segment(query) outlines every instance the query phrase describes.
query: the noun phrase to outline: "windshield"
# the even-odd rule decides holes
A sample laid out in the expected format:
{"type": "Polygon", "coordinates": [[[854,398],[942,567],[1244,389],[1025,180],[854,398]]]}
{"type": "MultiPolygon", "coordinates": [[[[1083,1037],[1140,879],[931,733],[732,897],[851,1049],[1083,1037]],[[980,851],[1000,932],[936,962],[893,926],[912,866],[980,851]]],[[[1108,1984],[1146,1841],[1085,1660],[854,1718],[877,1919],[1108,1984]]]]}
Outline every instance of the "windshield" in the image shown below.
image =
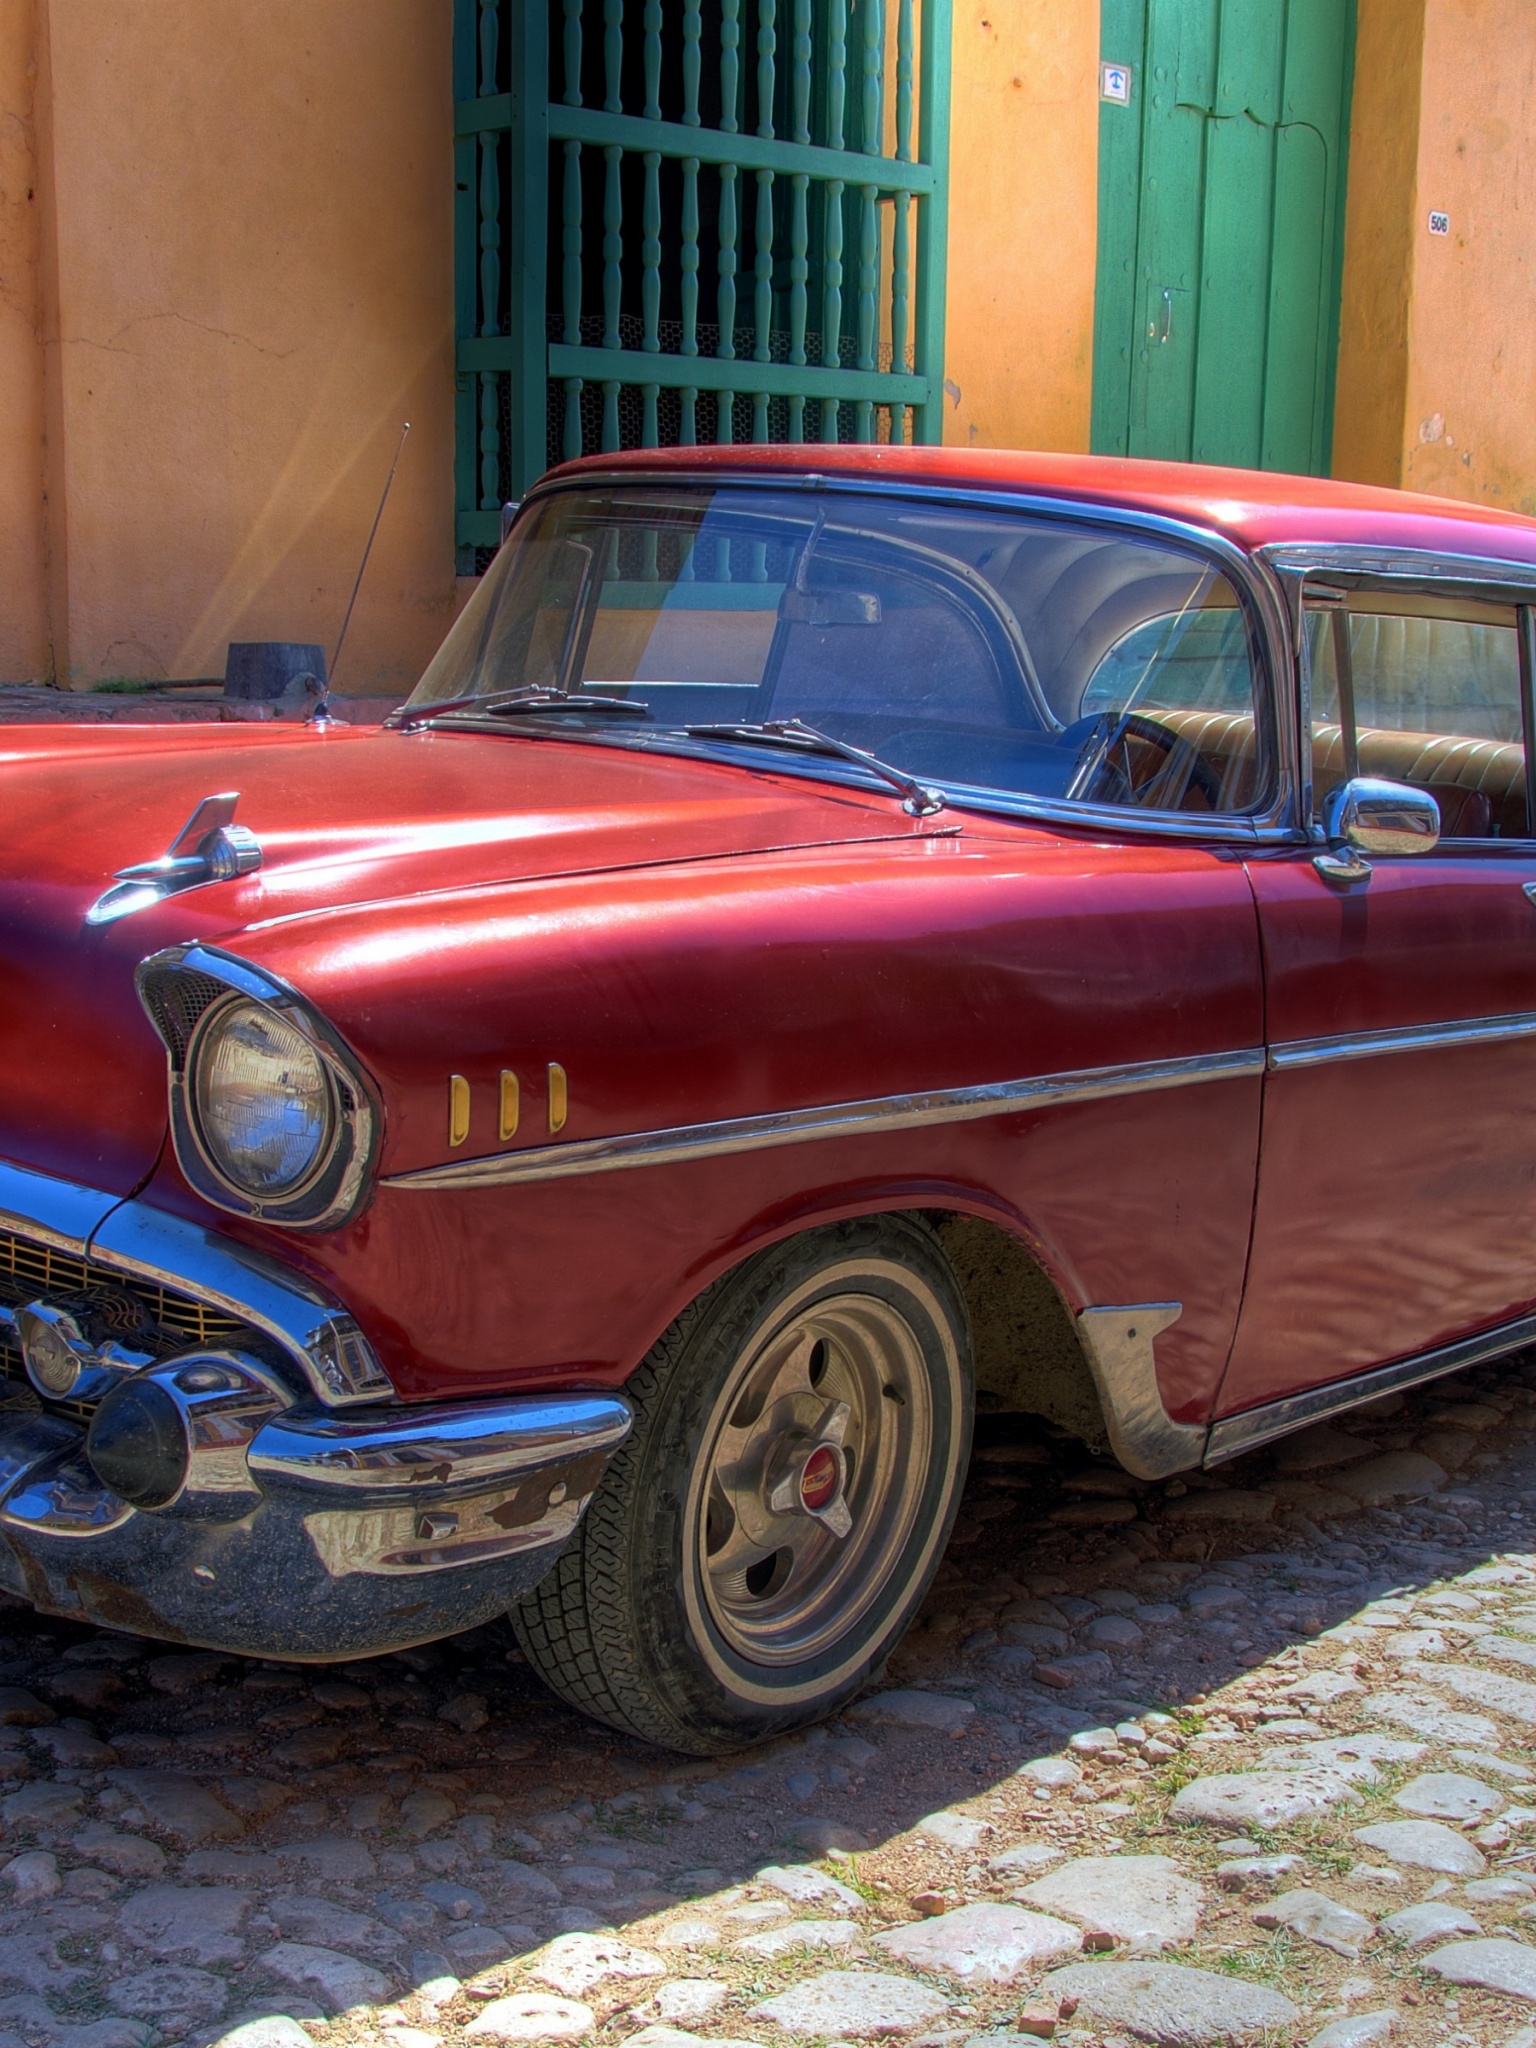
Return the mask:
{"type": "Polygon", "coordinates": [[[552,492],[529,506],[412,696],[410,711],[528,690],[607,699],[601,738],[653,745],[688,726],[800,721],[902,770],[958,791],[994,791],[1173,810],[1243,811],[1261,795],[1252,628],[1233,584],[1196,554],[1122,532],[905,498],[731,486],[639,484],[552,492]],[[634,722],[613,719],[614,700],[634,710],[634,722]]]}

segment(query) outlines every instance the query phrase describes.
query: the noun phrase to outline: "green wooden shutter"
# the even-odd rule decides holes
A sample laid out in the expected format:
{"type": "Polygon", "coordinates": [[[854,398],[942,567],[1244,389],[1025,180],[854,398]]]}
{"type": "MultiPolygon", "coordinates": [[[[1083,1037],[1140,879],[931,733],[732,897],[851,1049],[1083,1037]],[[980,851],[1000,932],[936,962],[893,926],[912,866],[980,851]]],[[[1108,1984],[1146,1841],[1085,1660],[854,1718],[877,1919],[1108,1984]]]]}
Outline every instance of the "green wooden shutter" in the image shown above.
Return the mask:
{"type": "Polygon", "coordinates": [[[951,0],[499,0],[455,0],[458,541],[463,569],[497,543],[501,500],[519,495],[548,465],[580,453],[700,442],[941,439],[951,0]]]}

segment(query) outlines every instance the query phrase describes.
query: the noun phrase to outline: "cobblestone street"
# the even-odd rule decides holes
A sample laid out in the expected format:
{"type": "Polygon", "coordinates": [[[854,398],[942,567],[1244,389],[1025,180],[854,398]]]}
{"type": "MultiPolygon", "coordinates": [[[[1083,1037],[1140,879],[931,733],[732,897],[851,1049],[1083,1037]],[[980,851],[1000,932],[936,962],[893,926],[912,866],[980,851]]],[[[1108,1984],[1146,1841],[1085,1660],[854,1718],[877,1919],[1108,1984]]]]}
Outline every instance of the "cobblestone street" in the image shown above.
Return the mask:
{"type": "Polygon", "coordinates": [[[317,1671],[183,1652],[6,1608],[0,1698],[5,1864],[0,1873],[0,2048],[136,2048],[237,2038],[241,2048],[559,2040],[653,2048],[902,2038],[918,2048],[1020,2033],[1071,2044],[1229,2042],[1536,2044],[1536,1636],[1536,1531],[1525,1505],[1536,1460],[1536,1366],[1518,1363],[1460,1377],[1293,1438],[1204,1480],[1142,1485],[1030,1420],[984,1416],[961,1524],[924,1614],[876,1688],[829,1726],[748,1756],[704,1764],[653,1753],[582,1721],[540,1689],[503,1626],[401,1656],[317,1671]]]}

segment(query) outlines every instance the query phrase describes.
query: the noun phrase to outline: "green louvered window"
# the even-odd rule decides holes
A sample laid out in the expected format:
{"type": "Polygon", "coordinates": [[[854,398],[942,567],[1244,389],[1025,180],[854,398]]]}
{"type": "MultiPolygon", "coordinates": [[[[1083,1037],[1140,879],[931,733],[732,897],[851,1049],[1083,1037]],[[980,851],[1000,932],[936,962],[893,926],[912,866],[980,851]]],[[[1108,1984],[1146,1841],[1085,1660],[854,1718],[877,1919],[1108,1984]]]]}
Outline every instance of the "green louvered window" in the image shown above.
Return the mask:
{"type": "Polygon", "coordinates": [[[456,0],[457,530],[461,570],[480,565],[499,537],[499,507],[554,463],[580,453],[705,442],[939,441],[941,425],[950,0],[456,0]]]}

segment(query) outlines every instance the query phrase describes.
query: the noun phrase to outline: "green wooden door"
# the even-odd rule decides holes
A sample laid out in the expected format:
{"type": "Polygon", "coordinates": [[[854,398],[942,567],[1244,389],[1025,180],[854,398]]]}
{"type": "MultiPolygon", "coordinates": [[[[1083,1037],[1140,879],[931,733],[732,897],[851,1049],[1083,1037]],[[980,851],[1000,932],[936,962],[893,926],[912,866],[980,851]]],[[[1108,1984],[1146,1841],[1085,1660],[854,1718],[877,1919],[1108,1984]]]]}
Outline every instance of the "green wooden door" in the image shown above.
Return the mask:
{"type": "Polygon", "coordinates": [[[1353,0],[1103,0],[1103,58],[1130,71],[1129,99],[1102,100],[1093,446],[1104,452],[1322,474],[1329,462],[1347,116],[1354,23],[1353,0]]]}

